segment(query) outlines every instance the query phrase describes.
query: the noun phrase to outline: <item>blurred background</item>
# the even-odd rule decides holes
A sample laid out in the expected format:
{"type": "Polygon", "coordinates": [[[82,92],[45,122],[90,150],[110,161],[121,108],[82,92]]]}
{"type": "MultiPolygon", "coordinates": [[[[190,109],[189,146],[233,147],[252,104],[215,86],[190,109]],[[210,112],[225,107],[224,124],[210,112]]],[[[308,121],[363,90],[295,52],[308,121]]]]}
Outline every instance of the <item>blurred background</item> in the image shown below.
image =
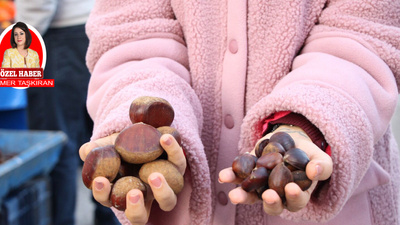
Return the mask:
{"type": "Polygon", "coordinates": [[[15,12],[15,6],[13,1],[0,0],[0,31],[2,31],[14,22],[15,12]]]}
{"type": "Polygon", "coordinates": [[[85,32],[86,21],[93,6],[95,0],[0,0],[0,32],[16,22],[23,22],[30,25],[38,31],[42,37],[46,46],[47,60],[44,70],[44,78],[55,80],[55,88],[30,88],[26,89],[0,88],[0,220],[0,225],[120,225],[110,209],[99,204],[92,198],[91,192],[83,185],[81,175],[82,162],[79,158],[78,151],[79,147],[90,139],[93,124],[86,110],[87,87],[90,75],[85,63],[86,52],[88,45],[88,39],[85,32]]]}
{"type": "MultiPolygon", "coordinates": [[[[48,58],[52,59],[52,54],[60,54],[52,51],[69,43],[73,43],[69,48],[75,51],[70,54],[62,51],[64,68],[52,67],[59,62],[48,61],[43,75],[48,79],[55,79],[57,88],[49,89],[26,89],[0,88],[0,225],[103,225],[118,225],[119,223],[111,212],[95,203],[89,190],[83,184],[81,178],[81,162],[78,155],[78,147],[90,138],[92,125],[85,108],[87,82],[90,76],[86,68],[84,57],[88,43],[84,31],[85,20],[90,12],[93,1],[76,0],[64,1],[74,5],[50,5],[44,0],[0,0],[0,33],[16,21],[16,16],[39,30],[46,42],[48,58]],[[75,182],[67,182],[74,187],[70,194],[72,200],[70,208],[63,201],[68,198],[64,192],[60,194],[53,191],[60,186],[64,186],[64,175],[58,175],[54,172],[58,169],[66,170],[61,162],[66,161],[66,157],[70,160],[64,163],[69,165],[68,170],[74,171],[67,177],[75,182]],[[76,15],[71,13],[71,9],[81,8],[80,16],[84,15],[79,24],[63,23],[68,25],[51,25],[59,24],[60,20],[67,20],[76,15]],[[77,74],[77,78],[62,79],[63,74],[59,74],[57,70],[65,70],[68,75],[77,74]],[[77,39],[67,40],[61,38],[71,32],[78,34],[77,39]],[[60,103],[65,104],[73,115],[66,115],[59,112],[66,111],[60,103]],[[64,43],[54,43],[54,39],[62,39],[64,43]],[[78,54],[79,61],[69,61],[69,57],[76,59],[78,54]],[[83,130],[82,133],[75,134],[77,130],[83,130]],[[77,47],[76,42],[84,43],[77,47]],[[55,221],[54,217],[63,219],[55,221]]],[[[400,104],[398,104],[395,116],[392,121],[392,127],[396,138],[400,143],[400,104]]]]}

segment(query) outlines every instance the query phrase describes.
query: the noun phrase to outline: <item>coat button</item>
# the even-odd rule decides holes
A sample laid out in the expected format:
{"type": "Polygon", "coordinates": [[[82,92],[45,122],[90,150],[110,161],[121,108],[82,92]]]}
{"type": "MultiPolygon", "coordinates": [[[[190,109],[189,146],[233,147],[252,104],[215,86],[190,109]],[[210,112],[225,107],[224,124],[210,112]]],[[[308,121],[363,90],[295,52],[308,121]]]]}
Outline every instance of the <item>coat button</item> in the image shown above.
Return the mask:
{"type": "Polygon", "coordinates": [[[228,129],[232,129],[234,126],[234,120],[232,116],[233,115],[227,114],[224,119],[224,123],[225,125],[228,129]]]}
{"type": "Polygon", "coordinates": [[[227,195],[222,191],[221,190],[218,194],[218,202],[222,205],[227,205],[228,201],[227,195]]]}
{"type": "Polygon", "coordinates": [[[229,51],[233,54],[237,53],[238,51],[238,44],[236,40],[234,39],[232,39],[229,43],[229,51]]]}

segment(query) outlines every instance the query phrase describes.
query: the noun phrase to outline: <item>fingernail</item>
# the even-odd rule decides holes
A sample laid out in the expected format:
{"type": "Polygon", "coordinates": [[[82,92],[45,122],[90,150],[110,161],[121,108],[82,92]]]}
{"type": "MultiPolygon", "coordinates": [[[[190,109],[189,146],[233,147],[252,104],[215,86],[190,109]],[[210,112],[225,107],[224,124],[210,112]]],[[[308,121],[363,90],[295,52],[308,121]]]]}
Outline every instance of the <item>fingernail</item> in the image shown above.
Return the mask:
{"type": "Polygon", "coordinates": [[[135,204],[139,201],[140,197],[138,194],[133,194],[129,196],[129,201],[133,204],[135,204]]]}
{"type": "Polygon", "coordinates": [[[218,181],[221,185],[223,183],[220,179],[219,177],[218,179],[218,181]]]}
{"type": "Polygon", "coordinates": [[[317,164],[315,167],[316,171],[316,174],[314,179],[318,179],[321,174],[322,174],[322,170],[321,166],[317,164]]]}
{"type": "Polygon", "coordinates": [[[271,205],[275,204],[275,201],[270,201],[264,200],[264,201],[266,204],[271,205]]]}
{"type": "Polygon", "coordinates": [[[164,144],[169,146],[172,142],[171,138],[169,137],[171,136],[165,136],[167,135],[163,136],[163,140],[164,144]]]}
{"type": "Polygon", "coordinates": [[[295,193],[289,192],[291,193],[286,193],[287,196],[292,199],[297,198],[298,198],[299,194],[300,193],[295,193]]]}
{"type": "Polygon", "coordinates": [[[103,189],[104,185],[102,182],[95,181],[95,189],[99,191],[101,191],[103,189]]]}
{"type": "Polygon", "coordinates": [[[151,184],[155,187],[157,188],[161,187],[161,182],[162,184],[160,177],[156,176],[158,177],[156,177],[152,179],[150,179],[151,184]]]}

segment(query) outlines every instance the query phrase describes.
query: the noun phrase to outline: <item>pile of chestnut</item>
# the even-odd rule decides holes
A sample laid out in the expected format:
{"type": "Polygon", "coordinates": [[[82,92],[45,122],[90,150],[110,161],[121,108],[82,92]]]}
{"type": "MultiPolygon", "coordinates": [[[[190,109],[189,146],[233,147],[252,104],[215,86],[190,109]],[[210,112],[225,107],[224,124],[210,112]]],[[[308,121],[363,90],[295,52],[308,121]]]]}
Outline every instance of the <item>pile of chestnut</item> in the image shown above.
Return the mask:
{"type": "Polygon", "coordinates": [[[307,190],[311,185],[312,181],[306,176],[305,169],[310,160],[306,153],[302,150],[295,147],[295,143],[289,134],[282,132],[276,132],[269,139],[265,139],[258,143],[255,148],[255,155],[247,153],[237,156],[232,163],[232,170],[238,178],[242,179],[241,188],[247,192],[255,192],[260,199],[263,192],[268,189],[272,189],[276,191],[284,203],[285,199],[285,193],[284,189],[286,185],[291,182],[295,182],[303,191],[307,190]]]}
{"type": "Polygon", "coordinates": [[[8,160],[12,158],[17,155],[19,154],[17,153],[13,153],[15,152],[9,153],[3,153],[3,152],[0,148],[0,164],[4,163],[8,160]]]}
{"type": "Polygon", "coordinates": [[[129,109],[129,116],[132,124],[120,132],[115,141],[114,145],[110,145],[96,148],[89,152],[84,162],[82,170],[82,176],[83,182],[87,188],[92,189],[92,183],[95,178],[99,176],[105,177],[113,184],[110,196],[111,205],[123,212],[126,208],[126,194],[132,189],[138,189],[142,191],[144,197],[146,197],[148,186],[148,178],[151,173],[156,172],[162,173],[167,182],[176,195],[182,190],[184,183],[183,177],[174,164],[167,160],[167,155],[160,143],[160,139],[162,135],[167,133],[172,135],[181,146],[181,138],[179,132],[171,126],[174,118],[174,111],[169,102],[162,98],[145,96],[133,100],[129,109]]]}

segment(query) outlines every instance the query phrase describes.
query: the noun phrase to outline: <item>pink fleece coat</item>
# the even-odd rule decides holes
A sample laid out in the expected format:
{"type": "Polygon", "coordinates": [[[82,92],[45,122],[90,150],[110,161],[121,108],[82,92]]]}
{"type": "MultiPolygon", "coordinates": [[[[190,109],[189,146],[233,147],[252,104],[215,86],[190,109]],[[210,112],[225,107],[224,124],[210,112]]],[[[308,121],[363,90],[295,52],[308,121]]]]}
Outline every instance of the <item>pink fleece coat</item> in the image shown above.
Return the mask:
{"type": "MultiPolygon", "coordinates": [[[[95,123],[92,140],[120,131],[130,124],[128,113],[129,104],[136,97],[146,95],[163,97],[171,103],[177,113],[173,125],[181,132],[190,170],[186,175],[185,189],[178,197],[178,205],[172,212],[164,213],[154,207],[150,217],[150,224],[311,224],[318,223],[352,225],[384,224],[388,225],[399,224],[399,191],[400,179],[398,147],[391,133],[389,124],[397,102],[400,78],[400,0],[294,0],[276,1],[254,0],[202,0],[154,0],[138,1],[116,0],[98,0],[87,24],[90,45],[87,56],[87,64],[92,73],[88,97],[88,110],[95,123]],[[219,170],[230,166],[234,157],[240,153],[250,151],[261,136],[262,120],[275,112],[287,110],[302,114],[319,128],[332,148],[333,174],[304,209],[294,213],[286,211],[280,216],[270,216],[264,213],[261,204],[233,206],[227,198],[227,194],[235,185],[219,184],[217,180],[219,170]]],[[[113,209],[123,225],[129,223],[123,213],[113,209]]]]}

